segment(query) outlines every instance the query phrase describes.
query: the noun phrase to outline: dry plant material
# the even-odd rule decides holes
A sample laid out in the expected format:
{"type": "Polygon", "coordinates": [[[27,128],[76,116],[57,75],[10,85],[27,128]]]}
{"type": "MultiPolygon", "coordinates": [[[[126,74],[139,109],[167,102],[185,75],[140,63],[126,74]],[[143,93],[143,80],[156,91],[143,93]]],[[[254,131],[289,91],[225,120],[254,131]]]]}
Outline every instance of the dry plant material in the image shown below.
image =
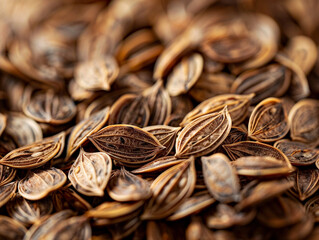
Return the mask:
{"type": "Polygon", "coordinates": [[[81,149],[79,155],[71,167],[69,171],[68,177],[75,189],[79,192],[87,196],[104,196],[104,190],[108,182],[111,175],[112,161],[108,154],[101,152],[88,153],[81,149]]]}
{"type": "Polygon", "coordinates": [[[239,180],[237,175],[235,169],[231,166],[230,161],[225,155],[218,153],[210,156],[201,158],[205,183],[211,195],[217,200],[221,202],[237,202],[241,200],[240,193],[240,189],[239,180]]]}
{"type": "Polygon", "coordinates": [[[64,174],[62,170],[53,167],[47,170],[39,170],[29,171],[25,178],[19,181],[18,190],[19,194],[23,197],[28,200],[39,200],[45,198],[50,192],[54,191],[64,185],[67,179],[66,175],[64,174]]]}
{"type": "Polygon", "coordinates": [[[318,198],[319,184],[319,21],[317,0],[252,1],[234,0],[109,0],[57,0],[53,1],[33,0],[1,1],[0,18],[0,178],[0,239],[18,240],[63,239],[95,240],[106,239],[139,239],[194,240],[207,239],[242,240],[255,239],[310,240],[319,238],[319,202],[318,198]]]}
{"type": "Polygon", "coordinates": [[[124,165],[127,164],[136,165],[148,162],[155,158],[158,153],[165,149],[155,137],[150,133],[140,128],[130,125],[111,125],[100,130],[96,133],[89,137],[89,139],[100,151],[107,152],[113,159],[118,161],[124,165]]]}

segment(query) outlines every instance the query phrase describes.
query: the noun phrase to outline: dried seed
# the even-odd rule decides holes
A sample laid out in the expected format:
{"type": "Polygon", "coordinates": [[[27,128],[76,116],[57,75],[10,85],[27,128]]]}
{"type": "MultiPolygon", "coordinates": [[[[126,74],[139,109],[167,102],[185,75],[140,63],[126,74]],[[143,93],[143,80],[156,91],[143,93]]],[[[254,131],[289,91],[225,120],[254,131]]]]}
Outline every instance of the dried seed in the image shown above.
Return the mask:
{"type": "Polygon", "coordinates": [[[151,196],[150,185],[147,181],[130,173],[130,172],[126,171],[124,167],[122,167],[121,170],[117,170],[113,171],[107,189],[109,196],[116,201],[124,202],[127,201],[134,201],[145,200],[151,196]]]}
{"type": "Polygon", "coordinates": [[[226,106],[222,111],[215,113],[208,114],[198,118],[192,121],[185,126],[179,134],[176,141],[176,152],[175,156],[177,157],[198,156],[202,156],[211,152],[219,146],[225,139],[229,133],[231,129],[232,122],[226,106]]]}
{"type": "Polygon", "coordinates": [[[25,104],[23,108],[23,112],[29,117],[33,119],[38,122],[44,123],[55,124],[63,124],[68,122],[73,119],[76,113],[76,107],[73,101],[68,96],[54,93],[52,89],[47,91],[40,91],[33,93],[31,98],[25,104]]]}
{"type": "Polygon", "coordinates": [[[22,168],[22,169],[39,167],[43,165],[50,160],[58,155],[63,149],[65,138],[65,134],[66,133],[62,132],[54,136],[46,138],[42,140],[26,146],[15,149],[10,152],[1,159],[0,160],[0,164],[1,164],[15,168],[22,168]]]}
{"type": "Polygon", "coordinates": [[[39,200],[45,198],[49,193],[58,189],[63,186],[67,179],[66,175],[59,169],[53,167],[47,170],[39,170],[29,171],[25,178],[19,181],[18,190],[20,195],[26,199],[31,200],[39,200]]]}
{"type": "Polygon", "coordinates": [[[176,141],[177,135],[181,128],[179,127],[173,127],[162,125],[152,125],[154,126],[150,126],[143,128],[143,129],[150,133],[154,135],[163,146],[167,148],[166,149],[162,151],[163,152],[157,156],[159,157],[168,155],[172,150],[174,146],[176,141]]]}
{"type": "Polygon", "coordinates": [[[123,165],[127,164],[136,165],[145,163],[150,161],[155,158],[156,155],[165,149],[153,135],[140,128],[130,125],[112,125],[102,129],[88,138],[100,151],[107,152],[113,159],[118,161],[123,165]]]}
{"type": "Polygon", "coordinates": [[[199,78],[202,72],[203,68],[203,58],[200,54],[196,53],[182,59],[180,63],[175,66],[172,73],[168,76],[167,89],[168,93],[172,96],[177,96],[188,92],[196,82],[199,78]]]}
{"type": "Polygon", "coordinates": [[[174,156],[163,156],[165,157],[158,158],[146,164],[139,168],[133,170],[132,173],[139,174],[156,172],[160,172],[160,171],[168,168],[178,164],[186,160],[184,159],[179,159],[174,156]]]}
{"type": "Polygon", "coordinates": [[[15,195],[17,187],[17,182],[15,181],[16,182],[11,182],[4,185],[0,186],[0,207],[4,205],[15,195]]]}
{"type": "Polygon", "coordinates": [[[208,99],[200,104],[186,115],[181,125],[184,126],[193,120],[198,118],[204,115],[221,111],[226,105],[232,120],[232,125],[237,125],[241,123],[245,118],[248,113],[248,108],[250,105],[250,101],[254,96],[254,94],[246,95],[228,94],[224,94],[226,95],[221,95],[208,99]]]}
{"type": "Polygon", "coordinates": [[[6,166],[2,165],[1,165],[0,166],[0,186],[2,186],[10,182],[15,178],[16,174],[16,169],[6,166]]]}
{"type": "Polygon", "coordinates": [[[276,142],[275,141],[274,147],[275,147],[282,151],[287,157],[288,158],[292,165],[299,166],[304,166],[313,164],[314,162],[318,161],[319,157],[319,150],[313,148],[307,144],[300,142],[292,141],[284,139],[276,142]]]}
{"type": "Polygon", "coordinates": [[[17,196],[16,197],[7,203],[6,208],[9,215],[13,218],[17,220],[26,226],[29,226],[33,224],[37,221],[42,217],[50,214],[53,210],[53,205],[52,201],[48,198],[43,199],[38,201],[31,201],[27,200],[20,196],[21,197],[17,196]]]}
{"type": "Polygon", "coordinates": [[[109,121],[108,120],[109,125],[118,124],[129,124],[134,125],[139,127],[143,127],[147,126],[149,121],[150,115],[150,111],[147,103],[144,97],[140,95],[130,94],[125,94],[116,101],[113,105],[111,109],[109,121]]]}
{"type": "Polygon", "coordinates": [[[173,213],[182,203],[184,199],[186,199],[191,195],[194,190],[196,179],[196,175],[194,163],[194,158],[192,157],[177,165],[172,167],[165,171],[156,178],[152,183],[151,187],[153,194],[141,218],[144,219],[158,219],[166,217],[173,213]]]}
{"type": "Polygon", "coordinates": [[[75,72],[75,80],[78,84],[78,85],[87,90],[106,90],[106,91],[110,90],[112,84],[115,80],[119,73],[119,68],[117,63],[113,56],[105,56],[104,58],[100,58],[83,62],[77,65],[75,72]]]}
{"type": "Polygon", "coordinates": [[[27,230],[22,224],[15,220],[6,216],[1,215],[0,218],[0,237],[1,239],[12,240],[20,240],[25,239],[24,237],[27,230]]]}
{"type": "Polygon", "coordinates": [[[66,159],[67,159],[86,141],[88,137],[99,130],[104,126],[107,121],[109,117],[109,107],[106,107],[88,118],[83,120],[74,127],[69,137],[67,151],[67,155],[66,159]]]}
{"type": "Polygon", "coordinates": [[[104,196],[104,190],[108,182],[111,175],[112,165],[112,161],[108,154],[101,152],[87,153],[82,148],[79,155],[71,167],[69,171],[68,177],[75,189],[79,192],[87,196],[104,196]]]}
{"type": "Polygon", "coordinates": [[[306,211],[314,216],[316,222],[318,222],[319,220],[319,196],[317,195],[315,196],[314,196],[308,200],[307,201],[305,204],[305,207],[306,211]]]}
{"type": "Polygon", "coordinates": [[[284,137],[288,133],[289,129],[288,119],[287,112],[281,100],[276,98],[267,98],[261,102],[256,106],[251,114],[249,119],[248,130],[248,135],[255,140],[263,142],[272,142],[280,139],[284,137]]]}
{"type": "Polygon", "coordinates": [[[290,131],[290,135],[293,141],[299,141],[307,143],[315,146],[319,143],[319,117],[318,119],[319,112],[319,101],[314,99],[305,99],[296,103],[292,108],[289,113],[290,131]]]}
{"type": "Polygon", "coordinates": [[[232,201],[238,202],[241,198],[239,193],[240,189],[239,180],[236,174],[235,169],[231,166],[230,161],[224,154],[218,153],[210,156],[201,158],[202,164],[205,183],[211,195],[217,200],[221,202],[234,202],[232,201]]]}

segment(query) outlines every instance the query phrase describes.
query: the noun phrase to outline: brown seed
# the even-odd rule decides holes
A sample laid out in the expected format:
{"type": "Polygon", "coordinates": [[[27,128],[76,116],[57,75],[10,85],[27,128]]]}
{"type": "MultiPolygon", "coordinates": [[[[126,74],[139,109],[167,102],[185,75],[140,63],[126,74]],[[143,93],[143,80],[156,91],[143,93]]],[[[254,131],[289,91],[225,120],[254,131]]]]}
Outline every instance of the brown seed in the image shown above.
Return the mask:
{"type": "Polygon", "coordinates": [[[293,187],[293,182],[289,181],[285,179],[278,179],[280,180],[262,181],[263,182],[256,181],[252,181],[247,185],[243,188],[242,193],[243,198],[235,207],[235,209],[239,211],[262,203],[268,200],[279,195],[292,187],[293,187]]]}
{"type": "Polygon", "coordinates": [[[108,91],[111,87],[111,85],[119,74],[119,68],[115,59],[111,56],[105,56],[104,58],[91,60],[86,61],[79,64],[78,65],[75,70],[75,80],[78,84],[78,85],[87,90],[104,90],[108,91]]]}
{"type": "Polygon", "coordinates": [[[307,143],[315,146],[319,143],[319,117],[318,119],[319,112],[319,101],[314,99],[305,99],[296,103],[292,108],[289,113],[290,131],[290,135],[293,141],[299,141],[307,143]]]}
{"type": "Polygon", "coordinates": [[[108,154],[101,152],[88,153],[81,149],[79,155],[69,170],[68,177],[75,189],[79,192],[87,196],[104,196],[104,191],[111,175],[112,165],[112,161],[108,154]]]}
{"type": "Polygon", "coordinates": [[[18,190],[20,195],[26,199],[31,200],[39,200],[45,198],[49,193],[58,189],[63,186],[67,179],[66,175],[64,174],[62,170],[53,167],[47,170],[39,170],[29,171],[25,178],[19,181],[18,190]]]}
{"type": "Polygon", "coordinates": [[[0,186],[0,207],[6,204],[16,193],[17,186],[17,182],[15,181],[16,182],[11,182],[4,185],[0,186]]]}
{"type": "Polygon", "coordinates": [[[319,220],[319,196],[317,195],[315,196],[314,196],[308,200],[307,201],[305,204],[305,207],[306,211],[314,216],[316,222],[318,222],[319,220]]]}
{"type": "Polygon", "coordinates": [[[139,168],[133,170],[132,173],[139,174],[156,172],[160,172],[160,171],[168,168],[178,164],[186,160],[184,159],[179,159],[174,156],[166,156],[158,158],[146,164],[139,168]]]}
{"type": "Polygon", "coordinates": [[[116,201],[124,202],[133,201],[145,200],[151,196],[150,184],[145,180],[126,171],[124,167],[122,167],[121,170],[116,170],[112,172],[112,175],[108,184],[107,189],[109,196],[116,201]]]}
{"type": "Polygon", "coordinates": [[[229,94],[219,95],[219,96],[208,99],[200,104],[186,115],[180,126],[184,126],[191,121],[200,117],[207,114],[221,111],[227,105],[227,109],[231,117],[232,121],[232,125],[237,125],[241,123],[245,118],[248,113],[248,108],[250,105],[250,101],[254,96],[254,94],[246,95],[229,94]]]}
{"type": "Polygon", "coordinates": [[[63,149],[65,138],[65,134],[66,133],[62,132],[54,136],[46,138],[42,140],[17,149],[13,150],[6,155],[0,160],[0,164],[1,164],[15,168],[19,168],[23,169],[40,167],[50,160],[58,155],[63,149]]]}
{"type": "Polygon", "coordinates": [[[165,147],[161,145],[157,139],[151,134],[140,128],[130,125],[111,125],[106,127],[89,137],[89,140],[101,151],[107,152],[113,159],[118,161],[122,164],[130,164],[136,165],[145,163],[150,161],[155,158],[156,155],[162,151],[165,147]]]}
{"type": "Polygon", "coordinates": [[[153,194],[147,205],[145,210],[141,218],[144,219],[160,219],[168,216],[174,212],[182,203],[184,199],[186,199],[191,195],[194,190],[196,179],[196,175],[194,163],[194,158],[192,157],[179,164],[172,167],[165,171],[156,178],[153,182],[151,188],[153,194]]]}
{"type": "Polygon", "coordinates": [[[240,192],[239,194],[240,189],[239,180],[235,170],[231,165],[229,159],[225,155],[220,153],[217,153],[210,156],[201,158],[202,164],[205,183],[211,195],[217,200],[221,202],[231,202],[235,201],[236,202],[240,201],[240,192]]]}
{"type": "Polygon", "coordinates": [[[0,218],[0,237],[1,239],[12,240],[20,240],[24,239],[25,234],[27,231],[27,230],[22,224],[15,220],[6,216],[1,215],[0,218]]]}
{"type": "Polygon", "coordinates": [[[277,64],[272,64],[265,67],[255,70],[245,72],[238,76],[238,77],[233,83],[231,88],[231,92],[238,94],[249,94],[254,93],[255,95],[251,100],[251,104],[255,104],[268,97],[279,97],[283,95],[287,90],[289,86],[290,82],[291,72],[285,67],[281,65],[277,64]]]}
{"type": "Polygon", "coordinates": [[[243,142],[238,142],[236,143],[223,145],[223,147],[226,151],[228,155],[232,160],[236,160],[238,158],[248,156],[267,156],[272,157],[285,163],[289,167],[291,167],[291,164],[286,156],[279,150],[278,149],[266,144],[258,142],[248,141],[241,141],[243,142]]]}
{"type": "Polygon", "coordinates": [[[195,194],[184,201],[172,215],[168,217],[168,220],[174,221],[180,219],[184,218],[192,214],[197,213],[201,211],[214,203],[216,200],[213,198],[211,196],[207,191],[204,191],[196,193],[195,194]]]}
{"type": "Polygon", "coordinates": [[[162,125],[171,113],[172,107],[171,99],[166,89],[164,89],[162,80],[158,80],[153,86],[145,90],[144,89],[143,95],[148,105],[150,112],[149,126],[150,125],[162,125]]]}
{"type": "Polygon", "coordinates": [[[238,176],[239,175],[255,177],[284,176],[289,174],[294,171],[294,168],[293,168],[289,166],[284,162],[269,156],[248,156],[244,157],[241,157],[230,163],[236,168],[238,176]]]}
{"type": "Polygon", "coordinates": [[[196,53],[182,59],[180,63],[175,66],[172,73],[168,76],[167,89],[168,93],[172,96],[177,96],[188,92],[196,82],[199,78],[202,72],[203,68],[203,58],[200,54],[196,53]]]}
{"type": "Polygon", "coordinates": [[[48,198],[43,199],[38,201],[31,201],[27,200],[20,196],[21,197],[17,196],[10,201],[9,201],[6,207],[7,210],[9,215],[13,218],[17,220],[26,226],[29,226],[33,224],[37,221],[42,217],[50,214],[53,210],[53,205],[52,201],[48,198]]]}
{"type": "Polygon", "coordinates": [[[292,194],[298,198],[302,201],[303,201],[308,198],[315,194],[319,188],[319,169],[312,168],[308,168],[304,169],[300,168],[293,174],[287,177],[290,180],[294,182],[294,187],[290,190],[292,194]]]}
{"type": "Polygon", "coordinates": [[[280,139],[284,137],[288,133],[289,129],[288,119],[287,112],[281,100],[276,98],[267,98],[261,102],[256,106],[251,114],[249,119],[248,130],[248,135],[255,140],[263,142],[272,142],[280,139]]]}
{"type": "Polygon", "coordinates": [[[319,160],[319,150],[317,149],[312,148],[312,147],[305,143],[283,139],[276,142],[275,141],[274,147],[275,147],[282,151],[288,158],[292,165],[299,166],[303,166],[310,165],[319,160]]]}
{"type": "Polygon", "coordinates": [[[225,139],[229,133],[231,129],[232,122],[226,106],[222,111],[215,113],[208,114],[198,118],[192,121],[185,126],[179,134],[176,141],[176,152],[175,156],[177,157],[198,156],[202,156],[211,152],[219,146],[225,139]]]}
{"type": "Polygon", "coordinates": [[[113,105],[111,109],[109,121],[108,120],[109,125],[120,124],[127,124],[134,125],[139,127],[143,127],[147,126],[149,121],[150,115],[150,111],[147,103],[144,97],[140,95],[130,94],[125,94],[116,101],[113,105]]]}
{"type": "Polygon", "coordinates": [[[0,166],[0,186],[2,186],[10,182],[15,178],[16,174],[16,169],[6,166],[2,165],[1,165],[0,166]]]}
{"type": "Polygon", "coordinates": [[[159,157],[168,155],[172,150],[174,146],[176,141],[177,135],[181,128],[179,127],[173,127],[162,125],[155,125],[151,126],[143,128],[145,130],[150,133],[154,135],[163,146],[167,148],[166,149],[162,151],[163,152],[157,156],[159,157]]]}
{"type": "Polygon", "coordinates": [[[67,159],[86,141],[88,137],[99,130],[104,126],[107,121],[109,117],[109,107],[106,107],[88,118],[83,120],[74,127],[69,137],[67,151],[67,155],[66,159],[67,159]]]}
{"type": "Polygon", "coordinates": [[[33,93],[29,100],[24,104],[23,111],[27,116],[33,119],[38,122],[45,123],[54,124],[58,125],[59,124],[63,124],[71,121],[76,114],[76,107],[73,101],[68,96],[55,93],[51,89],[46,91],[40,91],[33,93]]]}

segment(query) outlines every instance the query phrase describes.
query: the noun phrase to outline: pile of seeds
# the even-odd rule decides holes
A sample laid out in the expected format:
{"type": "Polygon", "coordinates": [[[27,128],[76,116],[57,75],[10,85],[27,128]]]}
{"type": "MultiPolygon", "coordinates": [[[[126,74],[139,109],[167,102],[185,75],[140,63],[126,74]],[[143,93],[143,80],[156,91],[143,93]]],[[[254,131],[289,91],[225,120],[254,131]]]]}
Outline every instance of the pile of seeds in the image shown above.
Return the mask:
{"type": "Polygon", "coordinates": [[[318,56],[319,24],[317,0],[126,0],[101,1],[92,0],[1,0],[0,22],[0,239],[18,240],[55,239],[99,240],[104,239],[189,239],[247,240],[278,239],[285,240],[304,239],[313,240],[319,238],[319,93],[319,61],[318,56]]]}

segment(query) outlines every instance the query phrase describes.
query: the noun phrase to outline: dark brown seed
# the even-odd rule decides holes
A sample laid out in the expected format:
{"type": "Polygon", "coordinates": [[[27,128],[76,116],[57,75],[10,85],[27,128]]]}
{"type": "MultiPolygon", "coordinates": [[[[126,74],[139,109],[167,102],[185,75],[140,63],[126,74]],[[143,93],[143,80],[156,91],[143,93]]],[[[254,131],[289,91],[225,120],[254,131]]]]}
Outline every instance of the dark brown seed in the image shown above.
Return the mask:
{"type": "Polygon", "coordinates": [[[248,130],[248,135],[255,140],[263,142],[272,142],[278,140],[282,138],[287,134],[289,130],[289,126],[287,112],[281,100],[276,98],[267,98],[261,102],[256,106],[251,114],[249,119],[248,130]]]}
{"type": "Polygon", "coordinates": [[[271,64],[271,65],[255,70],[250,71],[242,73],[234,82],[231,88],[231,93],[242,94],[249,94],[254,93],[255,95],[251,101],[253,105],[268,97],[279,97],[283,95],[287,90],[290,83],[291,73],[288,69],[281,65],[277,64],[271,64]]]}
{"type": "Polygon", "coordinates": [[[65,138],[65,133],[61,131],[61,133],[51,137],[46,138],[42,140],[20,148],[13,150],[6,155],[0,160],[0,164],[1,164],[15,168],[19,168],[23,169],[40,167],[59,154],[63,149],[65,138]]]}
{"type": "Polygon", "coordinates": [[[179,134],[176,143],[176,157],[199,156],[205,155],[211,152],[219,146],[225,139],[230,132],[232,123],[231,119],[226,106],[222,111],[215,113],[208,114],[198,118],[192,121],[185,126],[179,134]]]}
{"type": "Polygon", "coordinates": [[[54,93],[51,89],[47,91],[41,91],[33,93],[29,101],[26,102],[23,109],[24,113],[29,117],[37,121],[42,123],[57,124],[63,124],[68,122],[73,119],[76,113],[76,107],[73,101],[68,96],[54,93]]]}
{"type": "Polygon", "coordinates": [[[274,144],[274,148],[275,147],[282,151],[288,158],[292,165],[299,166],[303,166],[310,165],[319,160],[319,150],[317,149],[312,148],[312,147],[305,143],[283,139],[278,141],[274,144]]]}
{"type": "Polygon", "coordinates": [[[305,99],[296,103],[292,108],[289,113],[290,131],[290,135],[293,141],[299,141],[311,144],[311,145],[316,146],[319,142],[319,117],[318,119],[319,111],[319,101],[314,99],[305,99]]]}
{"type": "Polygon", "coordinates": [[[314,194],[316,193],[319,188],[319,170],[314,168],[312,168],[304,169],[300,168],[293,174],[289,176],[288,175],[288,179],[294,182],[294,187],[290,190],[292,194],[298,198],[302,201],[310,197],[314,194]]]}
{"type": "Polygon", "coordinates": [[[145,180],[127,171],[122,166],[121,170],[116,170],[112,172],[112,175],[108,184],[107,189],[109,196],[116,201],[125,202],[132,201],[136,201],[148,199],[151,195],[150,184],[145,180]]]}
{"type": "Polygon", "coordinates": [[[165,147],[161,145],[157,139],[151,134],[140,128],[130,125],[112,125],[102,129],[96,133],[89,137],[89,139],[100,151],[107,152],[113,159],[118,161],[122,164],[134,164],[136,165],[145,163],[150,161],[155,158],[157,154],[161,152],[165,147]]]}
{"type": "Polygon", "coordinates": [[[44,198],[51,192],[56,190],[63,186],[67,179],[66,175],[64,174],[62,170],[53,167],[47,170],[39,170],[29,171],[25,178],[19,181],[18,190],[20,195],[26,199],[31,200],[39,200],[44,198]]]}
{"type": "Polygon", "coordinates": [[[113,105],[111,109],[109,121],[108,120],[109,125],[118,124],[129,124],[134,125],[139,127],[143,127],[147,126],[149,121],[150,115],[150,111],[147,103],[144,97],[140,95],[130,94],[125,94],[116,101],[113,105]]]}
{"type": "Polygon", "coordinates": [[[16,174],[16,169],[6,166],[2,165],[1,165],[0,166],[0,186],[2,186],[10,182],[15,178],[16,174]]]}
{"type": "Polygon", "coordinates": [[[163,156],[165,157],[157,158],[149,163],[146,164],[139,168],[133,170],[132,173],[139,174],[157,172],[159,172],[163,170],[178,164],[186,160],[184,159],[179,159],[174,156],[163,156]]]}
{"type": "Polygon", "coordinates": [[[308,200],[306,201],[305,206],[306,211],[314,216],[314,220],[317,222],[319,222],[319,196],[317,195],[315,196],[314,196],[308,200]]]}
{"type": "Polygon", "coordinates": [[[231,165],[229,159],[225,155],[220,153],[217,153],[210,156],[201,158],[203,169],[204,179],[207,187],[211,195],[217,200],[221,202],[231,202],[235,201],[236,202],[240,201],[240,192],[239,194],[240,189],[239,180],[235,170],[231,165]]]}

